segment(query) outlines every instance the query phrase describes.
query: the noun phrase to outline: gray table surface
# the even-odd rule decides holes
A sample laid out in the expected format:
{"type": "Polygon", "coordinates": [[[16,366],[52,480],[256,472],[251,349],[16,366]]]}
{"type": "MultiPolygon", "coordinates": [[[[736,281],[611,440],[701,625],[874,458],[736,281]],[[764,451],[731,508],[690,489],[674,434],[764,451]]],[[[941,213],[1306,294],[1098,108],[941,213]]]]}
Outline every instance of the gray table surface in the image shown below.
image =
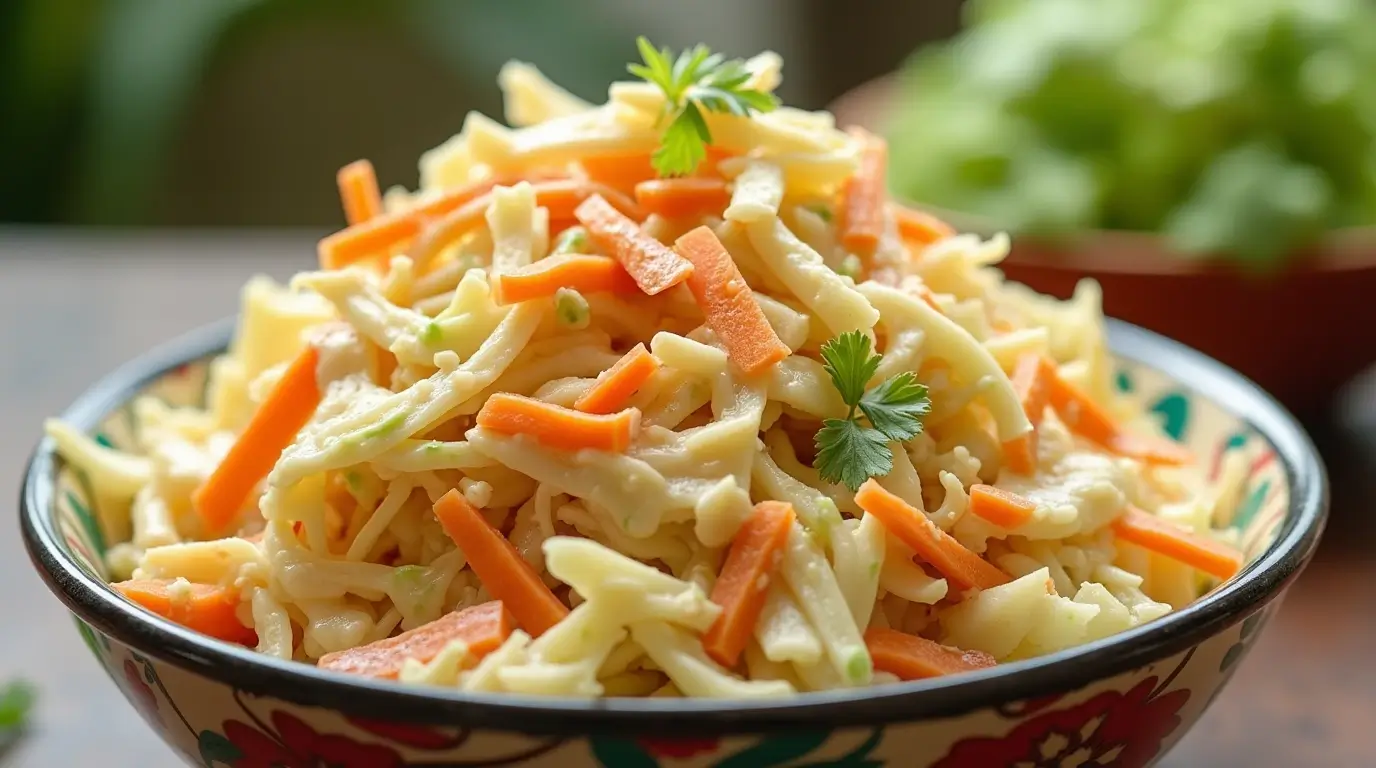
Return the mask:
{"type": "MultiPolygon", "coordinates": [[[[0,499],[15,500],[21,468],[46,416],[58,413],[99,376],[130,357],[185,330],[233,313],[242,281],[257,272],[283,278],[313,262],[315,233],[76,233],[39,230],[0,230],[0,435],[0,499]]],[[[1339,495],[1334,525],[1321,557],[1301,579],[1230,687],[1162,765],[1172,768],[1211,766],[1376,766],[1376,668],[1370,648],[1376,637],[1376,559],[1373,555],[1369,471],[1345,476],[1334,466],[1335,485],[1361,486],[1362,494],[1339,495]]],[[[109,768],[174,766],[177,762],[91,661],[66,612],[36,577],[20,543],[14,515],[0,525],[0,577],[7,625],[0,632],[0,680],[21,675],[39,686],[41,698],[31,735],[9,756],[7,765],[43,768],[95,765],[109,768]]]]}

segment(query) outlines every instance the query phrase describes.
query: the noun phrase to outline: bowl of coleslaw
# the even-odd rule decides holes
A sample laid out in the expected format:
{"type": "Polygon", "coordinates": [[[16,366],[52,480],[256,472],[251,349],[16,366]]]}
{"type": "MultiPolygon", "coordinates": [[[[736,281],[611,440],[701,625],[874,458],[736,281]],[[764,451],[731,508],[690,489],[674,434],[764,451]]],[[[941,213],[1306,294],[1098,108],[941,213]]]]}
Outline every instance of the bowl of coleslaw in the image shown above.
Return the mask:
{"type": "Polygon", "coordinates": [[[1183,735],[1225,683],[1316,546],[1326,512],[1325,473],[1304,431],[1266,393],[1216,362],[1155,334],[1103,317],[1097,285],[1085,281],[1067,302],[1040,296],[998,274],[1008,239],[967,235],[885,198],[882,142],[863,131],[839,131],[828,116],[778,106],[779,57],[727,61],[698,47],[674,56],[643,43],[636,81],[613,84],[605,105],[584,104],[523,63],[502,70],[509,127],[473,114],[456,137],[422,157],[420,189],[382,192],[365,161],[345,165],[338,178],[348,226],[320,242],[321,266],[281,286],[261,277],[245,286],[238,316],[170,343],[107,376],[47,427],[24,478],[20,518],[30,555],[115,683],[173,749],[193,765],[455,766],[460,765],[1148,765],[1183,735]]]}

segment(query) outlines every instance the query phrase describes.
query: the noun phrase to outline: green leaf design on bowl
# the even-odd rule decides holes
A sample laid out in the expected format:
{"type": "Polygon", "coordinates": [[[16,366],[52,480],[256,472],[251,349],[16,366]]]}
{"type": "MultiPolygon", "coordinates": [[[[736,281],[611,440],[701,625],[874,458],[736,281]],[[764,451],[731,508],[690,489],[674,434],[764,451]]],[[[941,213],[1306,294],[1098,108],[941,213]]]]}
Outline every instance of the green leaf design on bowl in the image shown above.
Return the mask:
{"type": "Polygon", "coordinates": [[[228,765],[236,765],[243,757],[242,751],[224,736],[220,734],[206,729],[198,735],[198,746],[201,757],[207,768],[212,768],[217,763],[228,765]]]}
{"type": "Polygon", "coordinates": [[[1176,392],[1168,394],[1156,401],[1150,410],[1163,417],[1163,430],[1172,439],[1178,442],[1184,442],[1186,431],[1189,425],[1190,413],[1190,401],[1184,394],[1176,392]]]}

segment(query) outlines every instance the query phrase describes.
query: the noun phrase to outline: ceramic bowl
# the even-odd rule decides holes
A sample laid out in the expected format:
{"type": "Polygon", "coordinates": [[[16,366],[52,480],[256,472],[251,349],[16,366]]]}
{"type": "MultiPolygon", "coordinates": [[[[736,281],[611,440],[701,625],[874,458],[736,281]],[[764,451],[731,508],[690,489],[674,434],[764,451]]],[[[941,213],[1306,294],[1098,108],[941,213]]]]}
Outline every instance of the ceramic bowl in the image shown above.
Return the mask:
{"type": "MultiPolygon", "coordinates": [[[[657,699],[600,701],[466,694],[373,681],[272,659],[192,633],[127,603],[107,586],[100,555],[109,542],[83,474],[64,465],[47,439],[36,447],[23,484],[21,511],[24,540],[41,577],[72,612],[95,660],[154,730],[190,764],[204,766],[522,766],[642,768],[657,766],[833,766],[974,767],[1080,765],[1146,766],[1187,732],[1226,683],[1315,549],[1327,511],[1326,476],[1314,448],[1292,417],[1254,385],[1197,352],[1135,327],[1111,321],[1110,339],[1118,364],[1117,386],[1146,402],[1172,437],[1188,445],[1216,473],[1224,449],[1245,450],[1251,467],[1243,506],[1236,519],[1249,563],[1239,575],[1202,600],[1166,618],[1082,647],[963,676],[760,703],[657,699]]],[[[130,446],[134,427],[128,405],[140,393],[152,393],[176,405],[202,402],[208,359],[225,348],[233,325],[225,321],[142,357],[99,382],[64,417],[109,445],[130,446]]]]}

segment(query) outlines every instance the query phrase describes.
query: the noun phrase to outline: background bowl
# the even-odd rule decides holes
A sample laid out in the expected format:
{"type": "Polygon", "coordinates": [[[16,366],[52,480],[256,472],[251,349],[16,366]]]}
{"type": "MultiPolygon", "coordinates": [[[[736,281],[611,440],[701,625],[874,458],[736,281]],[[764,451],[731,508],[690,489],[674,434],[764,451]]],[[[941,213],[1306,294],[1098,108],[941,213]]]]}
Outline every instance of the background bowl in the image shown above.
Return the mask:
{"type": "MultiPolygon", "coordinates": [[[[1320,412],[1347,381],[1376,361],[1376,324],[1359,322],[1376,292],[1376,227],[1334,231],[1311,249],[1293,255],[1285,271],[1268,277],[1199,262],[1173,252],[1163,237],[1147,232],[1090,230],[1057,240],[1021,236],[1014,238],[1010,255],[1001,266],[1007,277],[1047,294],[1068,299],[1079,279],[1092,276],[1103,288],[1105,313],[1176,339],[1219,360],[1260,384],[1289,408],[1306,416],[1320,412]]],[[[896,88],[893,75],[874,80],[845,94],[831,106],[839,125],[861,125],[879,133],[887,121],[896,88]]],[[[943,211],[928,207],[962,230],[990,234],[998,230],[998,224],[967,213],[943,211]]]]}
{"type": "MultiPolygon", "coordinates": [[[[1112,321],[1109,340],[1119,362],[1118,387],[1146,402],[1172,437],[1187,444],[1214,474],[1223,450],[1239,447],[1251,459],[1244,503],[1235,522],[1250,563],[1240,575],[1197,603],[1156,622],[1068,651],[953,678],[763,703],[655,699],[594,701],[484,695],[401,687],[272,659],[201,636],[140,610],[108,588],[100,556],[109,540],[85,478],[55,455],[50,439],[38,444],[21,492],[21,525],[26,546],[44,581],[70,609],[95,658],[153,729],[191,765],[329,764],[351,766],[654,766],[658,765],[741,766],[815,765],[988,766],[1059,763],[1076,759],[1123,766],[1149,766],[1195,722],[1231,675],[1316,547],[1327,508],[1326,481],[1312,444],[1289,415],[1257,387],[1198,353],[1138,328],[1112,321]]],[[[112,446],[132,445],[131,399],[146,392],[181,406],[203,402],[207,360],[224,349],[233,326],[228,320],[188,336],[119,369],[80,398],[64,417],[112,446]]]]}

